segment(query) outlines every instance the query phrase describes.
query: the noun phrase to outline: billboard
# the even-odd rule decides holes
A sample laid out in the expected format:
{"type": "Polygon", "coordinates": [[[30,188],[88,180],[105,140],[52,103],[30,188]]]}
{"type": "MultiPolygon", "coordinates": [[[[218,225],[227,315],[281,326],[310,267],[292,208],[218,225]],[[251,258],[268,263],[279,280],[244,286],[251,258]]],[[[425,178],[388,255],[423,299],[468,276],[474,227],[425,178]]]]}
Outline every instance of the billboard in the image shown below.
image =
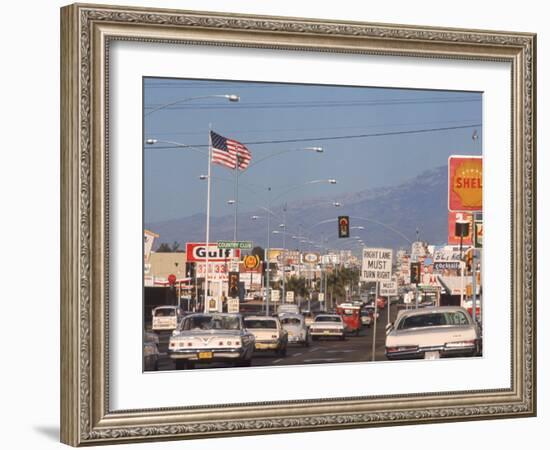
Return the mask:
{"type": "Polygon", "coordinates": [[[482,211],[482,156],[462,156],[454,155],[449,157],[448,164],[448,209],[455,212],[466,211],[482,211]]]}
{"type": "MultiPolygon", "coordinates": [[[[209,261],[227,261],[233,258],[240,258],[241,253],[241,249],[230,249],[228,248],[224,249],[218,248],[217,243],[209,243],[208,248],[208,255],[209,261]]],[[[205,243],[186,243],[186,252],[187,262],[205,262],[207,254],[205,243]]]]}

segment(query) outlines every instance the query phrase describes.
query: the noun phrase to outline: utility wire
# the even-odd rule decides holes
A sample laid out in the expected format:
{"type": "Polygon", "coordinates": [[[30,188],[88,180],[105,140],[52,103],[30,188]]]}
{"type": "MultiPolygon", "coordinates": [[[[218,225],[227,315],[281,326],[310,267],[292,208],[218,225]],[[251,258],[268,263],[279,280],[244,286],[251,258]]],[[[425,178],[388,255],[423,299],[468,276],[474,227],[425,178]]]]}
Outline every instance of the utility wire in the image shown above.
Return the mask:
{"type": "MultiPolygon", "coordinates": [[[[261,145],[268,144],[291,143],[302,142],[339,140],[350,139],[357,139],[374,137],[393,136],[411,134],[417,134],[464,129],[471,128],[481,128],[482,124],[476,124],[460,126],[422,129],[375,133],[326,137],[318,137],[302,138],[281,140],[259,141],[241,142],[246,145],[261,145]]],[[[182,146],[155,146],[154,149],[164,149],[179,148],[182,146]]],[[[208,145],[194,144],[191,147],[208,147],[208,145]]]]}

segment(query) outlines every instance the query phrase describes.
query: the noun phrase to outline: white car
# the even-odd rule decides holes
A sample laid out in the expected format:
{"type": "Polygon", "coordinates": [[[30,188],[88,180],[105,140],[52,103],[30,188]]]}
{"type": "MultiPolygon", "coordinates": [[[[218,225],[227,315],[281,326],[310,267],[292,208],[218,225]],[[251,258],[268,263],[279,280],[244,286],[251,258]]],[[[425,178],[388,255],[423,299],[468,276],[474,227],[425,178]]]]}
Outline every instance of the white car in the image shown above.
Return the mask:
{"type": "Polygon", "coordinates": [[[436,359],[440,357],[459,356],[478,356],[481,351],[481,339],[479,329],[465,309],[460,307],[437,307],[400,311],[395,322],[388,325],[386,331],[386,357],[391,360],[398,359],[436,359]]]}
{"type": "Polygon", "coordinates": [[[288,335],[288,343],[294,343],[299,344],[306,347],[309,346],[309,337],[308,326],[306,325],[304,317],[300,314],[290,313],[280,313],[279,317],[282,327],[287,331],[288,335]]]}
{"type": "Polygon", "coordinates": [[[345,325],[340,315],[334,314],[320,314],[316,316],[314,321],[310,324],[309,329],[310,335],[314,341],[322,337],[337,337],[342,340],[345,340],[345,325]]]}
{"type": "Polygon", "coordinates": [[[250,366],[254,347],[254,335],[245,329],[242,318],[239,314],[216,313],[204,314],[200,313],[187,315],[181,322],[170,338],[168,349],[168,355],[174,362],[177,369],[192,369],[196,363],[229,362],[239,366],[250,366]]]}
{"type": "Polygon", "coordinates": [[[168,305],[166,306],[158,306],[152,310],[152,330],[157,332],[164,331],[170,331],[175,330],[180,322],[184,315],[183,309],[178,306],[174,306],[168,305]]]}
{"type": "Polygon", "coordinates": [[[273,350],[281,356],[285,356],[287,351],[288,338],[288,334],[286,330],[284,330],[278,318],[269,316],[249,316],[244,319],[244,324],[247,330],[253,334],[255,338],[255,350],[263,351],[264,350],[273,350]]]}

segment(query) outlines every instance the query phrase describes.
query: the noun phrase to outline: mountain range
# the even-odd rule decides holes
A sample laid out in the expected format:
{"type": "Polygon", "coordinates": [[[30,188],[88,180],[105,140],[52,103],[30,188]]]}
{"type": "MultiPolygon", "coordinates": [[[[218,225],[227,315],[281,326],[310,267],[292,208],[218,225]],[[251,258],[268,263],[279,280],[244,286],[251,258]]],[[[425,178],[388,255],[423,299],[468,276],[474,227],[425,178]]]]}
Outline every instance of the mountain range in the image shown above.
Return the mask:
{"type": "MultiPolygon", "coordinates": [[[[353,236],[359,236],[368,247],[410,248],[410,243],[418,238],[431,244],[439,244],[447,242],[447,166],[441,166],[424,172],[398,185],[328,196],[293,202],[286,205],[286,248],[293,249],[312,247],[309,243],[300,243],[300,240],[314,241],[330,248],[353,249],[353,236]],[[337,215],[349,215],[352,239],[337,239],[337,215]],[[340,207],[333,206],[334,201],[340,203],[340,207]],[[361,226],[365,229],[354,228],[361,226]]],[[[145,223],[146,228],[160,235],[155,248],[162,242],[169,243],[177,242],[184,248],[186,242],[205,242],[206,214],[196,214],[191,216],[165,221],[145,223]]],[[[252,241],[254,245],[266,246],[267,236],[267,225],[264,210],[240,212],[238,219],[238,239],[252,241]],[[256,220],[250,220],[253,215],[261,216],[256,220]]],[[[234,231],[234,215],[211,217],[210,228],[211,232],[210,241],[232,240],[234,231]]],[[[270,230],[283,230],[278,225],[282,223],[284,205],[280,203],[271,206],[272,216],[270,230]]],[[[282,247],[282,235],[271,233],[270,247],[282,247]]]]}

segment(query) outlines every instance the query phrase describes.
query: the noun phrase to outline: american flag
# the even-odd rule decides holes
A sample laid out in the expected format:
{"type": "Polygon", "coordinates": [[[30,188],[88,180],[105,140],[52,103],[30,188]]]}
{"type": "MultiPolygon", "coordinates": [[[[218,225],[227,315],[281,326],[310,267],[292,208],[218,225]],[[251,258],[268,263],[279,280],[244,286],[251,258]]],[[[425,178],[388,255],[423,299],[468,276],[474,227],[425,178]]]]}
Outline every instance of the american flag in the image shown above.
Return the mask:
{"type": "Polygon", "coordinates": [[[229,168],[234,169],[238,166],[240,170],[245,170],[248,166],[252,158],[251,152],[242,144],[234,140],[226,138],[212,131],[210,132],[212,147],[212,162],[222,165],[229,168]]]}

